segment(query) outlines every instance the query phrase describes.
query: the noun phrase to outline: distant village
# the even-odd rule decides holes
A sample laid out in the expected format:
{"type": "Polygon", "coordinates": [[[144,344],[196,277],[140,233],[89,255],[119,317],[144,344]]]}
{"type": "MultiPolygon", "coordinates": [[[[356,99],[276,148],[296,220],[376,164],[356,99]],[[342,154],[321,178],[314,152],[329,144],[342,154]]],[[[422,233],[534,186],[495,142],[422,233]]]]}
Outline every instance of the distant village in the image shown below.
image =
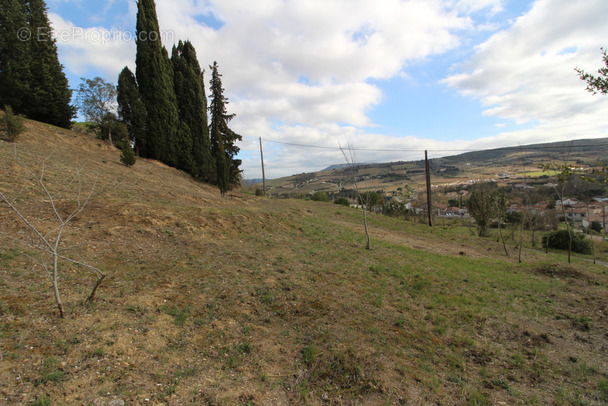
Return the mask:
{"type": "MultiPolygon", "coordinates": [[[[536,177],[507,173],[497,173],[484,178],[438,182],[432,183],[432,208],[434,217],[450,219],[468,219],[467,199],[471,189],[485,183],[506,191],[509,203],[507,213],[517,213],[536,222],[556,223],[565,219],[578,228],[589,229],[596,222],[605,230],[608,195],[605,188],[599,187],[594,190],[591,184],[582,181],[565,189],[561,200],[558,191],[562,187],[555,178],[545,174],[536,177]],[[600,194],[589,195],[595,191],[600,194]]],[[[413,215],[427,214],[426,187],[412,180],[413,176],[419,175],[424,171],[416,168],[389,173],[380,173],[376,175],[364,175],[357,178],[360,190],[375,190],[379,197],[378,203],[372,207],[372,211],[385,213],[388,206],[398,207],[413,215]],[[381,185],[389,182],[393,185],[403,181],[403,186],[385,188],[381,185]]],[[[345,181],[343,177],[330,177],[311,174],[302,174],[293,178],[293,182],[287,186],[277,187],[278,196],[315,199],[316,194],[327,194],[329,202],[344,196],[355,208],[358,204],[353,184],[345,181]],[[281,188],[287,193],[281,194],[281,188]]],[[[582,174],[592,171],[592,167],[585,165],[569,168],[575,173],[582,174]]],[[[449,166],[435,171],[440,174],[455,169],[449,166]]]]}

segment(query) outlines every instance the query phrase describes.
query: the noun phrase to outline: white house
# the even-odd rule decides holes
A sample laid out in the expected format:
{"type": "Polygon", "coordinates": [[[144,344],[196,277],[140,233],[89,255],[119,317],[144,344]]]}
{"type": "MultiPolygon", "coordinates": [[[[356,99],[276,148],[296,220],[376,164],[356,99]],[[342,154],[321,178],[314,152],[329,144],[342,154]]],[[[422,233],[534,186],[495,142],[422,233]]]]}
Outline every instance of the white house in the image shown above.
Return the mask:
{"type": "MultiPolygon", "coordinates": [[[[563,201],[563,205],[566,206],[574,206],[578,204],[579,203],[575,200],[571,199],[566,199],[564,200],[563,201]]],[[[555,202],[556,206],[561,206],[562,204],[562,200],[559,200],[555,202]]]]}

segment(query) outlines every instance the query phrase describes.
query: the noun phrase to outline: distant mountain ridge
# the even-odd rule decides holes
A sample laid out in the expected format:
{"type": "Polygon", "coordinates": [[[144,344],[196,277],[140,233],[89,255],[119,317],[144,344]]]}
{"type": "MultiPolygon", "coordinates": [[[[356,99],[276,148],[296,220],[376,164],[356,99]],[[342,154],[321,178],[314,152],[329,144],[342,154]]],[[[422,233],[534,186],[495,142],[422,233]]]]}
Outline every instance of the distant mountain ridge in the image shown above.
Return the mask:
{"type": "Polygon", "coordinates": [[[575,154],[586,153],[598,154],[602,151],[608,151],[608,138],[600,138],[596,139],[586,139],[535,144],[507,147],[469,152],[436,159],[441,159],[454,162],[473,161],[483,161],[500,159],[511,154],[525,152],[527,157],[536,156],[547,156],[548,153],[560,158],[575,154]]]}
{"type": "MultiPolygon", "coordinates": [[[[436,158],[432,158],[429,160],[437,162],[441,161],[446,164],[457,164],[467,162],[473,162],[480,163],[505,159],[511,160],[516,159],[521,159],[521,157],[512,157],[511,154],[518,154],[525,152],[527,158],[542,156],[547,156],[547,152],[552,152],[557,158],[568,157],[568,154],[590,153],[594,155],[599,155],[604,151],[608,154],[608,138],[601,138],[597,139],[587,139],[525,145],[466,152],[459,154],[436,158]]],[[[320,171],[338,170],[346,168],[349,164],[334,164],[320,171]]],[[[363,164],[357,164],[357,166],[376,167],[384,167],[389,163],[367,163],[363,164]]],[[[398,161],[404,163],[421,162],[424,160],[414,160],[410,161],[398,161]]]]}
{"type": "MultiPolygon", "coordinates": [[[[608,166],[608,138],[599,138],[505,147],[463,153],[449,156],[430,159],[430,169],[435,184],[447,184],[455,182],[464,182],[481,178],[487,179],[508,176],[520,177],[523,171],[540,171],[539,166],[548,162],[562,163],[566,162],[590,166],[595,166],[600,162],[602,166],[608,166]]],[[[365,188],[393,191],[409,186],[421,185],[425,183],[425,166],[424,159],[383,163],[362,163],[357,165],[356,173],[365,188]]],[[[352,175],[347,173],[348,164],[333,164],[322,170],[273,179],[267,183],[273,193],[285,195],[308,193],[317,191],[336,192],[351,181],[352,175]]]]}
{"type": "MultiPolygon", "coordinates": [[[[263,183],[263,179],[261,178],[252,178],[250,179],[244,179],[240,182],[244,185],[252,185],[260,183],[263,183]]],[[[267,181],[271,179],[266,179],[267,181]]]]}
{"type": "Polygon", "coordinates": [[[349,164],[334,164],[320,171],[323,171],[336,170],[343,169],[349,166],[349,164]]]}

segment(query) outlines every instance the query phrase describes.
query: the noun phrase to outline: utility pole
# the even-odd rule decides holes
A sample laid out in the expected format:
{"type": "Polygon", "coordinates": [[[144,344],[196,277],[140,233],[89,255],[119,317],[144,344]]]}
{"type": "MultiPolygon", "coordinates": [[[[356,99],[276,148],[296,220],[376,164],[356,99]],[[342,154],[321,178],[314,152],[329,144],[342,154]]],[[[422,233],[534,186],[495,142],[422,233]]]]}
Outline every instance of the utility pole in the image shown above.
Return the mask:
{"type": "Polygon", "coordinates": [[[431,192],[431,183],[430,170],[430,166],[428,158],[428,152],[429,151],[425,150],[425,160],[426,174],[427,196],[427,203],[428,221],[429,227],[433,227],[432,205],[431,192]]]}
{"type": "Polygon", "coordinates": [[[602,206],[603,222],[602,226],[603,236],[603,243],[605,243],[606,237],[606,215],[605,211],[606,207],[606,202],[604,202],[604,204],[602,206]]]}
{"type": "Polygon", "coordinates": [[[260,144],[261,162],[262,167],[263,187],[263,196],[266,196],[266,185],[265,172],[263,155],[262,142],[262,140],[260,136],[259,139],[260,144]]]}

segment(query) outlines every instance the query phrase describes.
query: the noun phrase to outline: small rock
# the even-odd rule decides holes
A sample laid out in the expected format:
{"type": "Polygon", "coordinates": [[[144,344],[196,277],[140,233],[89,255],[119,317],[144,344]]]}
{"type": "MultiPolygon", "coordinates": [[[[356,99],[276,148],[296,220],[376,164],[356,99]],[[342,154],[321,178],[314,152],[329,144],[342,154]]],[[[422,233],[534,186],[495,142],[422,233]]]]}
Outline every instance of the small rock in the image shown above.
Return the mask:
{"type": "Polygon", "coordinates": [[[108,406],[125,406],[125,402],[123,400],[119,399],[115,399],[109,402],[108,401],[108,406]]]}

